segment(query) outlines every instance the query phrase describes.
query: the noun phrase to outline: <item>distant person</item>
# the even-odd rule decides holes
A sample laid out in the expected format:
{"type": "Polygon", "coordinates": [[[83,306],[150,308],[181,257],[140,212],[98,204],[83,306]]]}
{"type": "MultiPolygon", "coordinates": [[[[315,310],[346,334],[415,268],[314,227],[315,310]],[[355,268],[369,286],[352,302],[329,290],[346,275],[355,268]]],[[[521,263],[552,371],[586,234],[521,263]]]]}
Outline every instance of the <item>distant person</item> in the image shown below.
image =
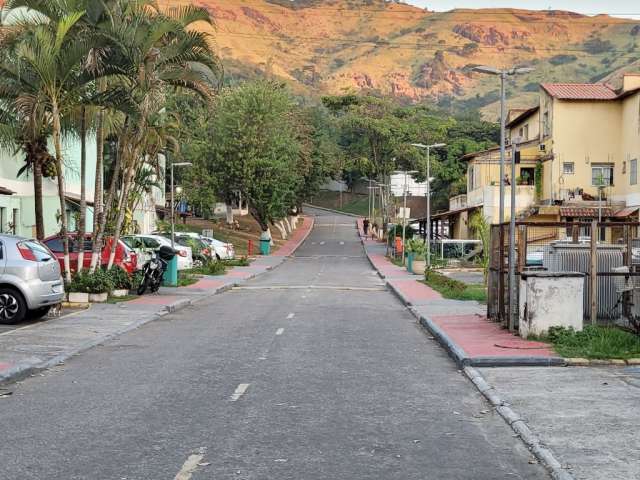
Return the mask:
{"type": "Polygon", "coordinates": [[[368,235],[369,227],[370,224],[369,219],[365,218],[363,222],[363,228],[365,237],[368,235]]]}
{"type": "Polygon", "coordinates": [[[506,186],[510,186],[510,181],[508,175],[505,174],[504,181],[504,185],[506,186]]]}
{"type": "Polygon", "coordinates": [[[372,227],[371,235],[372,241],[377,233],[378,227],[378,226],[376,222],[374,222],[372,226],[372,227]]]}

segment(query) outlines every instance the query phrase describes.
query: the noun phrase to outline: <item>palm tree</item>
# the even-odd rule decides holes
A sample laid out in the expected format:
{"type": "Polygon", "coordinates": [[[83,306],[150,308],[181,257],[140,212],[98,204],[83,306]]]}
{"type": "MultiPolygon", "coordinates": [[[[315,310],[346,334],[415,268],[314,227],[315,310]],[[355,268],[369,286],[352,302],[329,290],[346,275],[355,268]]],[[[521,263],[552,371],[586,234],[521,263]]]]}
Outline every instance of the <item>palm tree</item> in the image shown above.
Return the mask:
{"type": "MultiPolygon", "coordinates": [[[[203,9],[190,6],[159,11],[142,2],[132,5],[124,0],[116,3],[117,15],[111,15],[114,21],[104,24],[104,35],[112,40],[115,59],[124,72],[112,82],[130,95],[129,105],[136,105],[135,110],[127,112],[122,128],[117,134],[118,144],[114,174],[106,196],[105,205],[115,207],[110,210],[117,213],[111,218],[114,240],[111,245],[110,268],[115,255],[115,249],[125,217],[127,200],[137,173],[148,162],[154,163],[159,151],[164,149],[167,137],[161,134],[167,91],[172,88],[182,88],[195,91],[207,98],[211,97],[218,80],[220,71],[218,58],[212,53],[207,35],[188,29],[195,22],[211,22],[208,12],[203,9]]],[[[108,220],[107,215],[103,215],[97,227],[95,243],[101,244],[108,220]]]]}

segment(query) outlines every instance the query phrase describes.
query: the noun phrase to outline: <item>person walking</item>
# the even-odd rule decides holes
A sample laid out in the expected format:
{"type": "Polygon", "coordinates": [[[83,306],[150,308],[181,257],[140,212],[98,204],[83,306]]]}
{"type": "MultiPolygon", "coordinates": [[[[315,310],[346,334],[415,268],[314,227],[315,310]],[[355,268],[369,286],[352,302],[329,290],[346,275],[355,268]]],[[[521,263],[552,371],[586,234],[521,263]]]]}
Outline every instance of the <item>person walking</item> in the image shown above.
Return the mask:
{"type": "Polygon", "coordinates": [[[363,222],[363,226],[364,236],[366,237],[368,234],[369,227],[370,223],[368,218],[365,218],[363,222]]]}

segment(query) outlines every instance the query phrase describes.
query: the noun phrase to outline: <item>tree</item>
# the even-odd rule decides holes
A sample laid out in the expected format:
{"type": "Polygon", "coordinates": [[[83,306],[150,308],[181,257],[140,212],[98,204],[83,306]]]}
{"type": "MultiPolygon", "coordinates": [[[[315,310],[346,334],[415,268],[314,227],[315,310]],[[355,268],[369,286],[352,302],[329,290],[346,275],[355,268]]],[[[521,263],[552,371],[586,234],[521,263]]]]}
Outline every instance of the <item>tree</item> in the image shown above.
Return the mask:
{"type": "Polygon", "coordinates": [[[298,169],[301,146],[296,129],[293,101],[281,84],[265,81],[257,81],[243,84],[235,88],[224,90],[216,100],[209,129],[216,133],[210,145],[209,158],[209,171],[215,172],[218,196],[223,199],[240,191],[247,199],[250,213],[264,232],[268,232],[270,224],[285,217],[295,202],[295,189],[302,179],[298,169]]]}

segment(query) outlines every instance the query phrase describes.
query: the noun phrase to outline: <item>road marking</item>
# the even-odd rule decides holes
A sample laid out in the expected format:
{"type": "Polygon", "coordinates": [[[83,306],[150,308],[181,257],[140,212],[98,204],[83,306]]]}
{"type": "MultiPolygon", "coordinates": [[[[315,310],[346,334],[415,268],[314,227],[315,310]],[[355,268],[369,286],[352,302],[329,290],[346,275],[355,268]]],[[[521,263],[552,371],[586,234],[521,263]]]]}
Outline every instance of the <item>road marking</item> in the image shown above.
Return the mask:
{"type": "Polygon", "coordinates": [[[340,241],[339,243],[340,245],[344,245],[346,243],[344,241],[340,241]]]}
{"type": "Polygon", "coordinates": [[[248,388],[250,384],[246,383],[242,383],[244,384],[239,384],[238,386],[230,398],[230,401],[234,402],[238,400],[246,391],[248,388]]]}
{"type": "Polygon", "coordinates": [[[204,455],[200,454],[191,454],[187,459],[180,470],[174,478],[174,480],[189,480],[197,468],[199,463],[203,459],[204,455]]]}
{"type": "Polygon", "coordinates": [[[251,290],[333,290],[338,291],[342,290],[351,291],[386,291],[386,288],[376,287],[366,287],[344,286],[320,285],[302,286],[304,285],[273,285],[271,286],[245,286],[235,287],[232,291],[251,290]]]}
{"type": "Polygon", "coordinates": [[[294,318],[295,314],[296,313],[290,313],[287,315],[287,319],[290,319],[294,318]]]}
{"type": "Polygon", "coordinates": [[[283,334],[284,330],[284,328],[278,328],[276,332],[276,335],[279,336],[283,334]]]}
{"type": "Polygon", "coordinates": [[[325,243],[326,242],[322,241],[320,243],[321,247],[323,245],[325,245],[325,243]]]}

